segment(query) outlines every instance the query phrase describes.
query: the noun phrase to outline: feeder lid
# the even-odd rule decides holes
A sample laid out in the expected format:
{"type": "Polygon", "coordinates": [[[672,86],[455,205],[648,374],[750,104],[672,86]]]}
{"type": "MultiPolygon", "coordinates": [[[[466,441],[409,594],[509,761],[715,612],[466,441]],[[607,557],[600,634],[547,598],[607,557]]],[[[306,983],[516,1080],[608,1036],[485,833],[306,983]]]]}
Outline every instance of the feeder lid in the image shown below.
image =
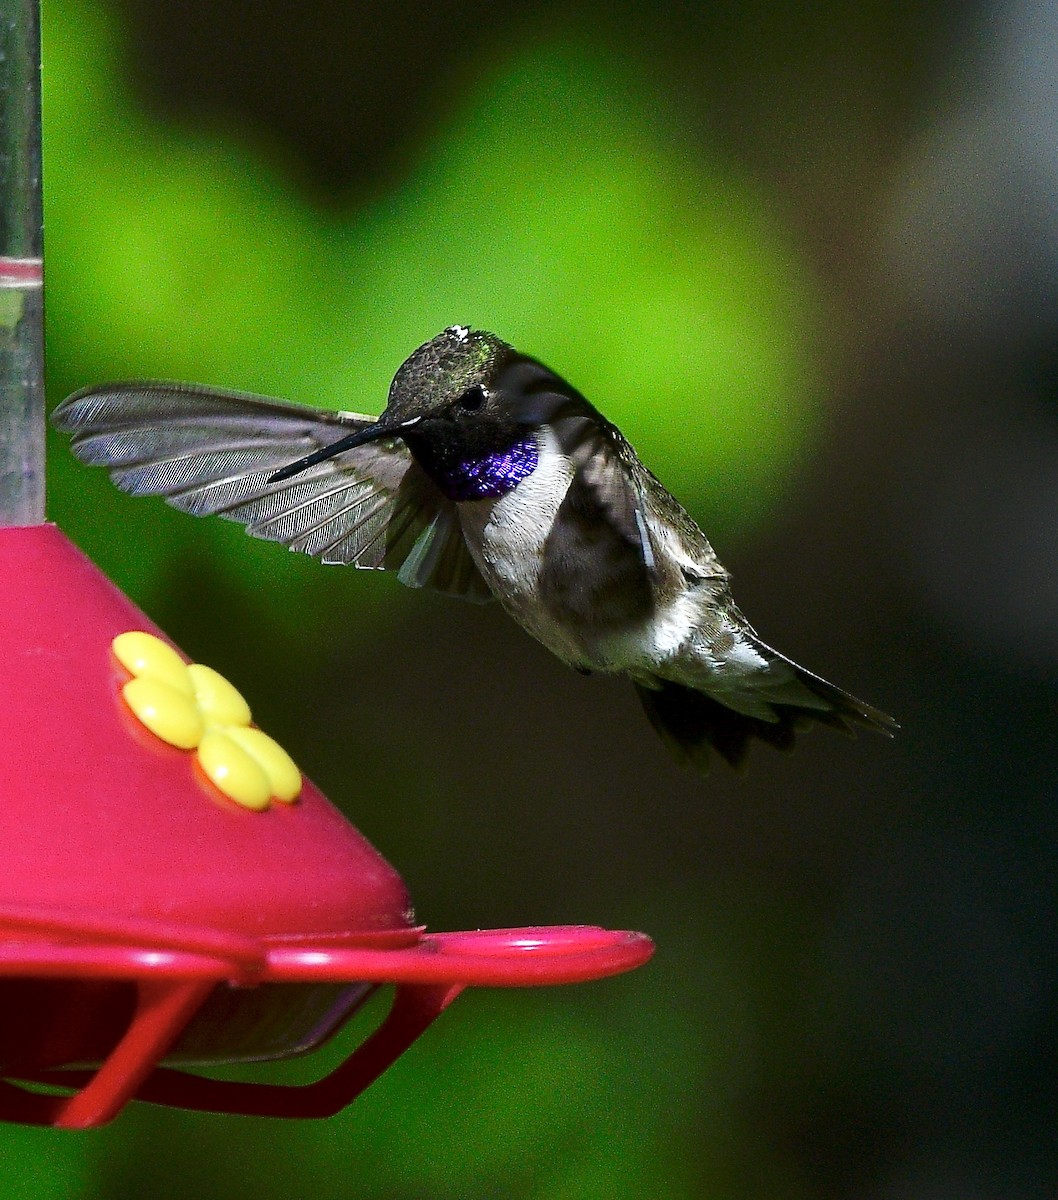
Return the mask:
{"type": "MultiPolygon", "coordinates": [[[[297,798],[254,795],[251,808],[224,795],[207,771],[223,782],[233,768],[162,740],[138,719],[122,691],[133,678],[136,654],[115,655],[113,639],[133,631],[159,639],[164,653],[169,645],[161,631],[53,526],[0,529],[0,643],[3,647],[5,703],[0,708],[0,910],[34,909],[219,929],[255,938],[331,938],[383,947],[416,939],[407,892],[397,872],[307,779],[282,785],[297,798]]],[[[200,681],[230,701],[224,680],[205,670],[200,681]]],[[[157,715],[148,678],[145,717],[157,715]]],[[[257,734],[242,721],[243,737],[257,734]]]]}

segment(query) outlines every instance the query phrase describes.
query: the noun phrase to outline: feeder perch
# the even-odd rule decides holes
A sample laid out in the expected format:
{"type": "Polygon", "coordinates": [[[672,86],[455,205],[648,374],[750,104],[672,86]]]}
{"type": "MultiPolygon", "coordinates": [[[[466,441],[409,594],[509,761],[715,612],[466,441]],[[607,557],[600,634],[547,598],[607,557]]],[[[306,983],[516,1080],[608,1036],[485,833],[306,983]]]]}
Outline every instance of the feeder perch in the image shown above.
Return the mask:
{"type": "Polygon", "coordinates": [[[26,0],[0,28],[0,568],[0,670],[6,695],[0,712],[0,1108],[2,1120],[78,1129],[107,1122],[131,1099],[184,1108],[279,1117],[323,1117],[339,1111],[385,1070],[463,989],[581,982],[625,971],[646,962],[654,947],[645,935],[576,926],[431,934],[416,924],[401,877],[261,730],[235,688],[207,667],[188,666],[186,657],[43,516],[42,264],[39,213],[39,59],[36,4],[26,0]],[[188,1066],[270,1060],[307,1052],[328,1038],[383,984],[396,985],[392,1005],[378,1029],[329,1075],[305,1087],[216,1080],[189,1073],[188,1066]]]}

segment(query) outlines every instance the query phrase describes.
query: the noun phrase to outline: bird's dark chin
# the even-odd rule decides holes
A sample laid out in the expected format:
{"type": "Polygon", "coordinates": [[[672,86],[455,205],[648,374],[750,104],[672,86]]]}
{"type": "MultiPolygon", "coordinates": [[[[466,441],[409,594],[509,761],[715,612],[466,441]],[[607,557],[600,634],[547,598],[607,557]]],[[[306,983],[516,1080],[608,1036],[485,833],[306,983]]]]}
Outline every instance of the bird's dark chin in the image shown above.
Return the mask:
{"type": "Polygon", "coordinates": [[[402,436],[410,452],[425,472],[448,498],[457,501],[500,497],[534,470],[537,463],[536,440],[532,432],[511,422],[482,417],[460,419],[455,415],[424,420],[414,427],[405,430],[402,436]]]}

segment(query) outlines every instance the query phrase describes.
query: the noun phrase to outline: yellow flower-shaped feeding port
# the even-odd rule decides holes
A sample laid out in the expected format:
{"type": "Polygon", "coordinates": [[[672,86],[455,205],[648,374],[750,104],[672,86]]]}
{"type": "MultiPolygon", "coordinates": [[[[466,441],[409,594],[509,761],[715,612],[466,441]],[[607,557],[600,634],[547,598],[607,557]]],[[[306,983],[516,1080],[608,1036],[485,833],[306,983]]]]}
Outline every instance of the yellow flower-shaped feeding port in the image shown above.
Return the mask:
{"type": "Polygon", "coordinates": [[[122,695],[130,710],[151,732],[169,744],[185,750],[195,750],[202,770],[222,793],[244,807],[260,811],[268,808],[273,798],[290,804],[299,796],[303,782],[297,766],[279,744],[251,724],[251,711],[243,696],[221,674],[202,664],[186,664],[168,644],[148,633],[135,630],[121,634],[111,642],[114,655],[133,677],[123,686],[122,695]]]}

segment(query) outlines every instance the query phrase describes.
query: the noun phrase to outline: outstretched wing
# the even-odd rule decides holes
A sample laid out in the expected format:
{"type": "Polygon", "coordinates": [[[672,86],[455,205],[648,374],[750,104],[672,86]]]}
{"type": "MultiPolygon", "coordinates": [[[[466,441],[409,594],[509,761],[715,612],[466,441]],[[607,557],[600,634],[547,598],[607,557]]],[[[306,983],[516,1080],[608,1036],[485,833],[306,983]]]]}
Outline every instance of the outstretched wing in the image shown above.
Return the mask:
{"type": "Polygon", "coordinates": [[[172,506],[195,515],[217,515],[244,523],[251,535],[275,541],[328,562],[395,570],[403,583],[480,601],[492,598],[466,547],[455,508],[420,469],[400,440],[373,442],[334,456],[282,482],[269,482],[276,470],[373,422],[373,418],[288,404],[250,395],[168,383],[139,383],[96,386],[71,396],[51,414],[55,426],[72,435],[72,449],[81,462],[105,466],[116,486],[133,495],[162,495],[172,506]]]}

